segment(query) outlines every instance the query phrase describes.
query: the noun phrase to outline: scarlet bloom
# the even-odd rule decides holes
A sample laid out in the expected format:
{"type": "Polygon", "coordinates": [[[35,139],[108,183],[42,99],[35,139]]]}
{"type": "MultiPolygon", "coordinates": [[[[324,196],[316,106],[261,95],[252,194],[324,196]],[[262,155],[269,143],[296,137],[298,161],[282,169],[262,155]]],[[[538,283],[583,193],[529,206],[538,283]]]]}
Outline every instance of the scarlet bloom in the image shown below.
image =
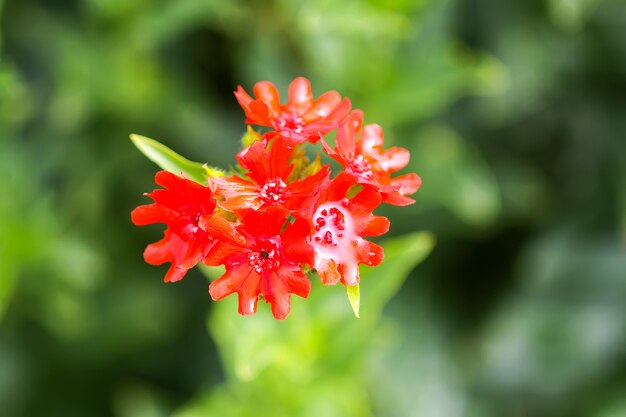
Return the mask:
{"type": "Polygon", "coordinates": [[[274,206],[284,207],[291,211],[296,211],[302,207],[305,202],[317,197],[321,183],[329,174],[328,166],[324,167],[318,172],[301,180],[289,182],[289,178],[294,166],[289,162],[295,148],[293,142],[277,136],[271,143],[271,148],[267,150],[267,141],[257,141],[236,156],[240,165],[248,171],[249,180],[235,175],[228,177],[216,177],[210,179],[210,184],[216,196],[220,197],[220,206],[229,211],[237,211],[243,209],[259,209],[263,207],[274,206]]]}
{"type": "Polygon", "coordinates": [[[361,128],[363,121],[363,112],[355,109],[346,119],[336,133],[336,146],[334,150],[323,140],[323,148],[330,156],[341,164],[345,171],[356,176],[358,183],[373,186],[381,193],[384,202],[393,205],[400,206],[411,205],[415,201],[407,196],[416,192],[421,184],[421,178],[415,173],[407,174],[392,178],[390,174],[403,168],[408,164],[410,156],[409,151],[403,148],[393,147],[386,150],[382,149],[384,141],[383,130],[379,125],[373,124],[366,125],[361,132],[361,128]],[[356,138],[360,132],[360,138],[356,138]]]}
{"type": "Polygon", "coordinates": [[[215,223],[207,227],[223,240],[210,257],[204,261],[209,265],[225,265],[227,273],[210,284],[209,292],[213,300],[219,300],[234,293],[239,295],[239,314],[250,315],[256,313],[258,300],[261,295],[271,306],[274,317],[281,320],[286,318],[290,310],[290,295],[295,294],[304,298],[308,297],[311,283],[302,271],[302,265],[312,265],[314,259],[313,248],[305,241],[311,230],[310,223],[301,217],[281,231],[287,220],[288,211],[279,207],[269,207],[261,211],[247,210],[240,212],[241,222],[234,232],[225,233],[223,228],[215,227],[215,223]]]}
{"type": "MultiPolygon", "coordinates": [[[[147,194],[155,202],[135,208],[130,216],[135,225],[163,223],[167,226],[162,240],[148,245],[144,253],[145,261],[155,265],[171,263],[165,277],[166,283],[181,280],[189,269],[202,262],[210,266],[224,265],[226,272],[209,286],[210,296],[216,301],[237,292],[240,315],[256,314],[258,300],[263,299],[270,304],[275,319],[285,319],[289,314],[292,293],[307,299],[311,286],[307,275],[314,267],[324,285],[342,284],[352,287],[359,284],[359,265],[377,266],[383,259],[383,248],[364,237],[386,234],[390,225],[387,218],[372,213],[383,202],[399,206],[415,202],[409,196],[418,190],[422,180],[414,173],[391,177],[409,163],[409,150],[396,147],[384,149],[383,129],[375,124],[363,125],[363,112],[357,109],[351,113],[351,101],[331,90],[314,99],[309,79],[295,78],[289,86],[288,101],[282,105],[276,86],[266,80],[254,85],[254,99],[239,85],[234,94],[245,112],[247,124],[270,127],[262,135],[250,126],[242,141],[246,147],[236,155],[238,166],[229,173],[204,166],[208,186],[165,171],[158,172],[154,180],[162,187],[147,194]],[[312,162],[306,154],[305,142],[317,143],[320,139],[325,152],[339,163],[343,169],[334,179],[330,180],[330,165],[322,166],[319,153],[312,162]],[[335,149],[326,144],[324,136],[337,128],[335,149]]],[[[130,136],[139,149],[162,166],[172,167],[171,159],[178,156],[154,141],[137,135],[130,136]],[[161,156],[157,159],[153,158],[155,152],[161,156]]],[[[190,173],[196,173],[201,164],[189,163],[190,173]]],[[[355,307],[355,293],[349,290],[350,302],[355,307]]],[[[201,182],[205,177],[193,176],[201,182]]]]}
{"type": "Polygon", "coordinates": [[[365,264],[371,266],[379,265],[383,258],[383,250],[380,246],[365,240],[362,236],[378,236],[387,232],[389,228],[389,222],[387,218],[373,215],[372,211],[381,204],[381,196],[373,187],[365,185],[359,193],[351,199],[346,197],[348,191],[356,182],[356,176],[344,172],[340,174],[325,187],[312,218],[315,230],[309,240],[315,251],[315,267],[324,285],[333,285],[340,281],[345,285],[352,286],[359,283],[359,264],[365,264]]]}
{"type": "Polygon", "coordinates": [[[217,242],[199,223],[210,224],[213,220],[216,204],[213,194],[209,188],[166,171],[159,171],[155,177],[155,183],[165,188],[155,190],[145,195],[153,199],[154,203],[137,207],[131,214],[131,218],[134,224],[138,226],[164,222],[167,226],[163,239],[148,246],[144,252],[144,257],[147,263],[157,265],[170,262],[171,266],[165,276],[165,282],[174,282],[182,279],[187,271],[208,255],[217,242]]]}
{"type": "Polygon", "coordinates": [[[287,104],[281,104],[279,94],[274,84],[267,81],[262,81],[255,84],[254,88],[255,100],[240,85],[235,93],[236,98],[245,112],[247,118],[246,123],[271,127],[283,136],[291,138],[300,142],[310,141],[314,143],[319,140],[320,135],[324,135],[337,127],[350,111],[351,105],[349,98],[342,99],[337,91],[328,91],[315,100],[313,97],[310,82],[305,78],[300,77],[293,80],[289,86],[287,104]]]}

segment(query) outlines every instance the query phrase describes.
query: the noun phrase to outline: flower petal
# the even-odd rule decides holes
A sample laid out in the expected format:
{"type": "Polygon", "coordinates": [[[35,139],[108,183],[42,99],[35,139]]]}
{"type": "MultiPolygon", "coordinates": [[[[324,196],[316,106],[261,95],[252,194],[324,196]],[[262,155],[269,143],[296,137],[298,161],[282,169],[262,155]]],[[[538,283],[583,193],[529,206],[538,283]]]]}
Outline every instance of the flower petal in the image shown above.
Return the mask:
{"type": "Polygon", "coordinates": [[[330,169],[329,165],[325,165],[320,171],[301,180],[295,181],[289,184],[289,190],[291,194],[284,206],[290,210],[300,212],[309,212],[312,208],[311,204],[318,198],[322,184],[326,182],[330,175],[330,169]]]}
{"type": "Polygon", "coordinates": [[[187,268],[178,267],[173,264],[172,264],[165,275],[164,282],[176,282],[182,280],[186,274],[188,270],[187,268]]]}
{"type": "Polygon", "coordinates": [[[335,285],[340,281],[341,277],[336,263],[333,259],[329,259],[327,264],[322,267],[317,267],[316,269],[321,281],[325,285],[335,285]]]}
{"type": "Polygon", "coordinates": [[[182,239],[166,230],[164,238],[158,241],[148,245],[144,251],[144,258],[146,262],[152,265],[160,265],[167,262],[172,262],[174,258],[172,254],[186,251],[186,245],[182,239]]]}
{"type": "Polygon", "coordinates": [[[231,242],[218,241],[205,256],[202,262],[208,266],[216,266],[223,265],[232,261],[240,256],[245,248],[244,246],[231,242]]]}
{"type": "Polygon", "coordinates": [[[344,120],[350,111],[352,106],[351,102],[348,98],[344,98],[335,108],[331,113],[326,119],[327,122],[340,122],[344,120]]]}
{"type": "Polygon", "coordinates": [[[311,286],[310,282],[302,272],[298,271],[292,271],[281,269],[275,273],[266,275],[265,279],[269,288],[263,288],[262,292],[267,302],[271,304],[272,312],[273,316],[278,320],[282,320],[286,318],[290,311],[290,299],[292,293],[300,296],[304,298],[308,296],[311,286]]]}
{"type": "Polygon", "coordinates": [[[391,184],[395,187],[399,187],[399,193],[402,195],[410,195],[414,193],[418,190],[422,183],[421,179],[417,174],[413,173],[402,175],[392,179],[391,184]]]}
{"type": "Polygon", "coordinates": [[[310,266],[314,266],[314,252],[313,248],[306,240],[312,230],[311,222],[301,217],[297,217],[293,224],[288,224],[281,236],[282,245],[284,249],[285,257],[296,263],[302,264],[306,264],[310,266]]]}
{"type": "Polygon", "coordinates": [[[176,234],[170,232],[166,230],[164,238],[157,242],[151,244],[147,246],[144,252],[144,258],[147,263],[154,265],[160,265],[167,262],[172,263],[164,279],[165,282],[174,282],[183,278],[189,268],[180,266],[185,260],[185,256],[188,251],[188,244],[176,234]]]}
{"type": "Polygon", "coordinates": [[[217,177],[209,179],[209,185],[213,190],[216,196],[225,199],[217,203],[224,209],[230,211],[235,211],[247,208],[252,209],[259,209],[263,204],[258,195],[259,189],[257,185],[237,176],[229,177],[217,177]]]}
{"type": "Polygon", "coordinates": [[[250,315],[255,313],[257,308],[258,294],[259,274],[254,272],[249,266],[240,266],[242,267],[228,269],[224,275],[211,283],[209,287],[209,292],[212,299],[216,301],[234,293],[238,293],[239,303],[239,313],[243,315],[250,315]]]}
{"type": "Polygon", "coordinates": [[[249,108],[249,112],[246,113],[247,118],[246,123],[250,124],[254,124],[264,126],[271,126],[271,116],[274,112],[270,109],[266,103],[261,100],[255,100],[250,103],[249,108]]]}
{"type": "Polygon", "coordinates": [[[267,284],[268,288],[263,292],[266,302],[270,304],[273,316],[278,320],[282,320],[286,318],[290,311],[290,294],[287,289],[285,283],[281,281],[281,279],[276,277],[276,273],[268,274],[267,280],[272,282],[267,284]]]}
{"type": "Polygon", "coordinates": [[[390,221],[386,217],[382,216],[370,216],[367,221],[359,225],[360,226],[357,230],[360,236],[379,236],[384,234],[388,232],[390,225],[390,221]]]}
{"type": "Polygon", "coordinates": [[[353,198],[349,202],[350,211],[353,215],[358,216],[365,214],[370,215],[372,211],[380,205],[382,201],[382,198],[379,192],[371,186],[367,185],[363,185],[363,189],[353,198]]]}
{"type": "Polygon", "coordinates": [[[312,107],[303,115],[304,120],[308,122],[329,116],[341,102],[341,98],[340,94],[336,91],[328,91],[320,96],[314,103],[312,107]]]}
{"type": "Polygon", "coordinates": [[[382,193],[383,201],[384,203],[395,206],[406,206],[415,203],[415,200],[411,198],[397,194],[395,191],[390,193],[382,193]]]}
{"type": "Polygon", "coordinates": [[[253,100],[251,96],[244,90],[242,86],[239,85],[234,93],[235,96],[241,107],[242,107],[246,114],[250,112],[250,104],[253,100]]]}
{"type": "Polygon", "coordinates": [[[258,287],[259,285],[260,275],[248,267],[240,267],[239,270],[248,272],[246,276],[243,280],[237,292],[239,297],[238,304],[239,308],[238,309],[239,313],[243,315],[251,315],[256,313],[259,292],[258,287]]]}
{"type": "Polygon", "coordinates": [[[354,157],[356,150],[356,137],[361,127],[363,119],[363,112],[359,110],[355,110],[348,116],[338,130],[336,136],[336,151],[344,157],[351,159],[354,157]]]}
{"type": "Polygon", "coordinates": [[[289,86],[288,93],[288,105],[297,108],[304,108],[310,106],[313,100],[311,85],[309,80],[303,77],[298,77],[291,82],[289,86]]]}
{"type": "Polygon", "coordinates": [[[345,198],[347,192],[349,188],[353,185],[357,183],[357,178],[353,175],[344,171],[342,172],[333,179],[328,187],[322,190],[321,197],[326,201],[339,201],[345,198]]]}
{"type": "Polygon", "coordinates": [[[142,226],[157,223],[166,223],[177,218],[177,212],[160,205],[152,204],[136,207],[131,213],[131,221],[138,226],[142,226]]]}
{"type": "Polygon", "coordinates": [[[293,141],[278,135],[273,141],[269,153],[269,166],[271,179],[279,178],[286,181],[293,170],[293,166],[290,162],[295,146],[293,141]]]}
{"type": "Polygon", "coordinates": [[[362,263],[369,266],[376,266],[382,262],[384,255],[384,251],[382,247],[374,243],[370,242],[364,240],[360,246],[359,244],[359,255],[358,253],[359,261],[362,263]]]}
{"type": "Polygon", "coordinates": [[[229,242],[236,245],[245,246],[246,242],[245,238],[240,234],[234,226],[233,223],[218,215],[213,216],[208,216],[200,218],[198,225],[202,229],[215,238],[222,241],[229,242]]]}
{"type": "Polygon", "coordinates": [[[155,182],[165,188],[163,189],[157,189],[148,194],[156,203],[171,209],[178,210],[185,209],[190,207],[199,208],[201,207],[203,212],[210,213],[214,211],[216,204],[213,194],[210,188],[195,182],[186,178],[180,177],[167,171],[160,171],[155,176],[155,182]]]}
{"type": "Polygon", "coordinates": [[[377,158],[379,166],[384,170],[388,172],[394,172],[399,170],[405,167],[409,162],[410,158],[410,154],[408,150],[404,148],[398,147],[392,147],[382,152],[378,158],[377,158]]]}
{"type": "Polygon", "coordinates": [[[293,271],[283,269],[278,272],[278,277],[288,284],[289,292],[290,292],[303,298],[307,298],[310,292],[311,287],[311,283],[306,275],[298,269],[293,271]]]}
{"type": "Polygon", "coordinates": [[[240,228],[244,230],[248,234],[255,237],[264,236],[274,236],[279,235],[286,221],[288,210],[279,206],[269,206],[260,210],[243,210],[239,212],[243,224],[240,228]]]}
{"type": "Polygon", "coordinates": [[[347,163],[344,157],[331,148],[328,144],[324,139],[321,139],[322,143],[322,146],[324,150],[328,155],[339,163],[345,169],[347,163]]]}
{"type": "Polygon", "coordinates": [[[376,124],[368,124],[363,128],[363,132],[360,140],[363,152],[369,154],[373,152],[377,148],[381,148],[384,143],[384,135],[382,127],[376,124]]]}
{"type": "Polygon", "coordinates": [[[274,84],[268,81],[262,81],[255,84],[254,88],[254,92],[257,99],[261,100],[269,107],[270,111],[276,112],[280,111],[280,99],[279,94],[274,84]]]}
{"type": "Polygon", "coordinates": [[[385,190],[381,193],[383,198],[383,202],[391,205],[400,206],[404,206],[412,204],[416,201],[406,196],[412,194],[418,190],[421,184],[421,179],[416,173],[410,173],[391,179],[391,185],[388,187],[389,191],[385,190]]]}

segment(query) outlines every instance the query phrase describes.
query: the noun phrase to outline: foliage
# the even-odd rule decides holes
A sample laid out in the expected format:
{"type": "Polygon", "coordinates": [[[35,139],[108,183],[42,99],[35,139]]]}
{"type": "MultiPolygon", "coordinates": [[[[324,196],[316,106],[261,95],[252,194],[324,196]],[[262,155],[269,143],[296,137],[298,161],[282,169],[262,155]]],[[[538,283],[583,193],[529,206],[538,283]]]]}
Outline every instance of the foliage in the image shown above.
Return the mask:
{"type": "Polygon", "coordinates": [[[317,284],[312,291],[315,302],[294,298],[291,317],[284,323],[273,320],[267,308],[252,317],[235,316],[236,300],[231,297],[218,304],[209,318],[209,328],[218,346],[227,377],[226,384],[215,388],[207,395],[203,395],[176,415],[182,417],[223,415],[234,416],[264,415],[273,416],[317,415],[340,416],[371,416],[367,392],[377,387],[356,382],[362,379],[368,368],[368,353],[371,341],[382,337],[378,324],[382,307],[401,285],[408,272],[430,252],[434,242],[432,236],[422,232],[385,241],[386,258],[380,266],[362,272],[363,301],[367,308],[360,320],[355,320],[340,292],[317,284]]]}

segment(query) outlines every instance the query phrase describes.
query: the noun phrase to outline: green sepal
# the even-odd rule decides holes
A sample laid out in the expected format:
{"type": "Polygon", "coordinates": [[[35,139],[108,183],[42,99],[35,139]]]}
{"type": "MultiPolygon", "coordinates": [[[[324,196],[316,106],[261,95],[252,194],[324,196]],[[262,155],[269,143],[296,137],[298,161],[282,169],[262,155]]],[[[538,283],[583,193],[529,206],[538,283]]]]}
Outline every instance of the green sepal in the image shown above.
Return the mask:
{"type": "Polygon", "coordinates": [[[346,286],[346,293],[351,306],[356,317],[360,318],[359,312],[360,300],[360,291],[359,284],[352,286],[346,286]]]}
{"type": "Polygon", "coordinates": [[[224,176],[227,174],[222,170],[218,168],[209,165],[205,163],[202,166],[207,176],[212,178],[224,176]]]}
{"type": "Polygon", "coordinates": [[[253,144],[254,142],[259,141],[263,138],[262,137],[261,133],[255,130],[250,126],[248,126],[246,132],[242,137],[241,141],[244,148],[245,148],[253,144]]]}

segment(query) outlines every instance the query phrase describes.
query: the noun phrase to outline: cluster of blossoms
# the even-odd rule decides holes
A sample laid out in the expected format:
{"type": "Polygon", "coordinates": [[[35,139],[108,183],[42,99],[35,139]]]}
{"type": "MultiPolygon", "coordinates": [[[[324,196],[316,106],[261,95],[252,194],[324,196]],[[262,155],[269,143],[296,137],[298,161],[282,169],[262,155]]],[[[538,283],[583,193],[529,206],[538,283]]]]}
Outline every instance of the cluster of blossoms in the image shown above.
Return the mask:
{"type": "Polygon", "coordinates": [[[144,255],[146,262],[156,265],[171,263],[164,281],[173,282],[182,279],[187,271],[200,262],[210,266],[225,265],[225,274],[210,284],[209,293],[215,301],[235,293],[239,296],[239,313],[245,315],[255,314],[259,297],[270,303],[275,318],[283,319],[289,314],[291,293],[306,298],[311,286],[307,273],[315,270],[324,285],[356,286],[359,282],[359,264],[376,266],[383,260],[383,248],[364,237],[384,235],[389,229],[388,218],[373,215],[373,211],[382,203],[401,206],[415,202],[409,196],[419,188],[421,179],[414,173],[391,177],[392,173],[405,167],[409,161],[409,151],[395,147],[383,150],[383,128],[374,124],[363,126],[363,111],[351,109],[351,101],[332,90],[314,99],[308,79],[298,77],[290,84],[287,104],[281,104],[277,89],[271,82],[263,81],[254,86],[254,99],[240,86],[234,94],[245,112],[247,124],[269,127],[270,131],[261,134],[248,127],[244,149],[236,155],[238,170],[230,174],[207,175],[205,184],[165,171],[157,172],[155,180],[161,188],[147,194],[155,203],[138,207],[132,213],[132,220],[137,226],[164,222],[167,226],[163,239],[146,247],[144,255]],[[343,171],[331,179],[330,165],[322,166],[319,155],[312,161],[305,155],[304,144],[321,142],[324,151],[341,165],[343,171]],[[336,129],[336,145],[333,149],[323,137],[336,129]]]}

